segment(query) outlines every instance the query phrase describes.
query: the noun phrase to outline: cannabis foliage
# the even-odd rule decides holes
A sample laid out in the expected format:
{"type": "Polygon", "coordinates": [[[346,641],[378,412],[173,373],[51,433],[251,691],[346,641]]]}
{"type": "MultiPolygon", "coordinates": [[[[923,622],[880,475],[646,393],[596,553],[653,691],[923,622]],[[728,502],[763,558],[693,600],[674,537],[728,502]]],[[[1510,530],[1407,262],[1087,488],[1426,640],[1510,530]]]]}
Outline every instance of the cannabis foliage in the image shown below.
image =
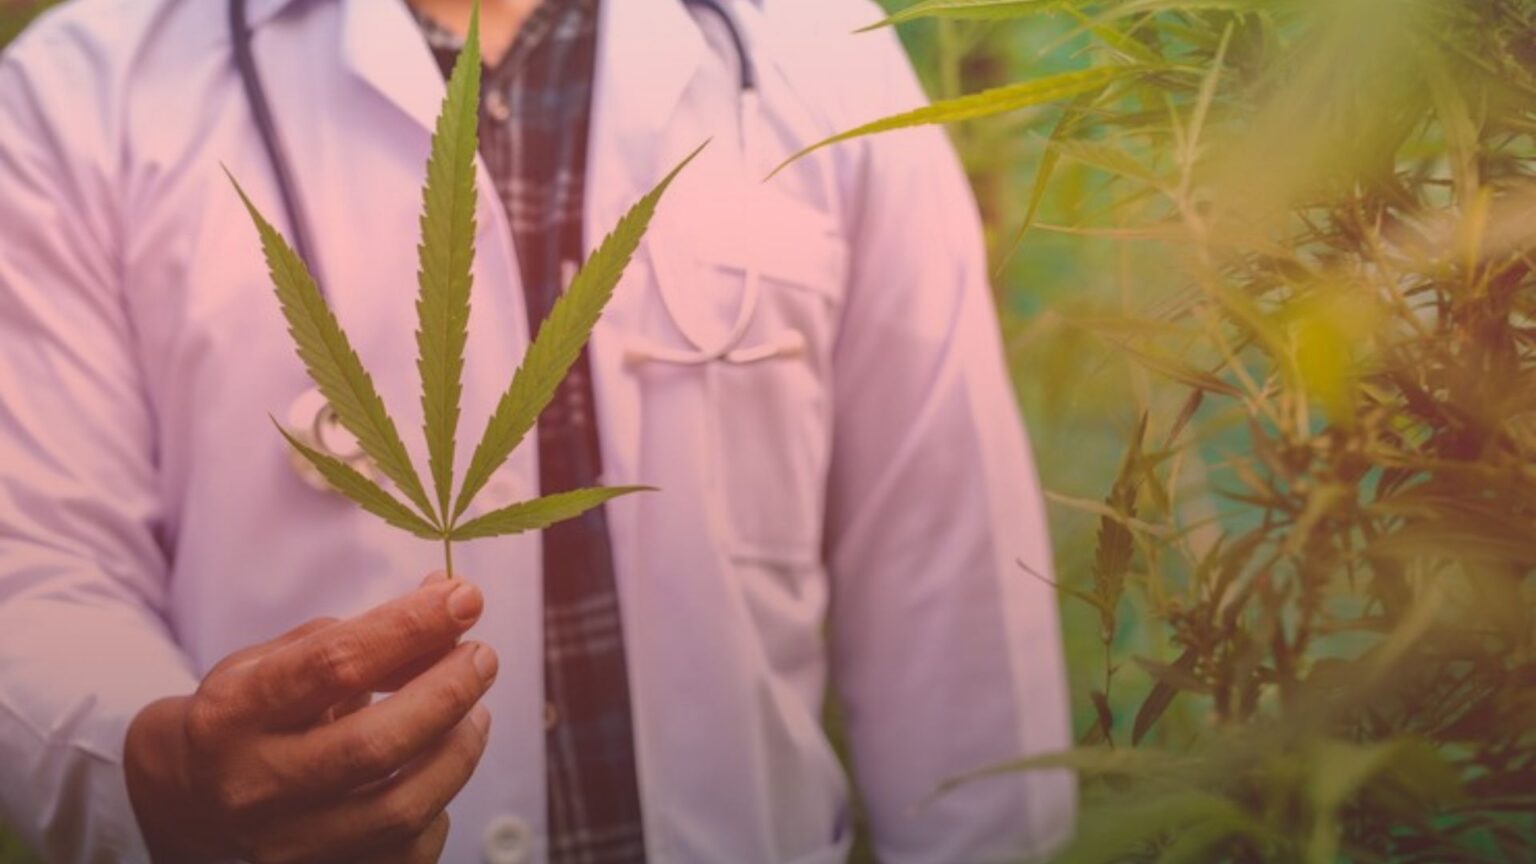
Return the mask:
{"type": "Polygon", "coordinates": [[[405,499],[399,498],[346,463],[312,448],[279,426],[284,437],[338,491],[392,526],[443,544],[446,570],[453,576],[452,543],[542,529],[642,487],[580,489],[513,504],[465,521],[468,506],[528,433],[577,358],[645,232],[662,195],[682,164],[631,209],[583,266],[543,323],[509,386],[497,404],[456,493],[453,474],[474,258],[477,128],[481,67],[477,2],[463,50],[455,63],[431,144],[421,218],[417,345],[430,483],[423,482],[371,378],[300,257],[236,185],[258,231],[279,302],[305,368],[345,428],[405,499]]]}
{"type": "Polygon", "coordinates": [[[1081,749],[1002,770],[1073,766],[1086,778],[1084,823],[1066,861],[1527,861],[1536,859],[1536,325],[1536,177],[1536,4],[1515,0],[932,0],[909,6],[884,24],[931,19],[988,33],[1011,25],[1062,34],[1020,65],[1070,67],[872,123],[843,137],[932,122],[968,120],[1056,102],[1015,121],[1014,134],[1038,132],[1041,157],[1012,192],[1021,219],[1005,229],[1001,257],[1042,237],[1090,241],[1111,258],[1112,284],[1044,315],[1097,345],[1095,369],[1113,352],[1132,363],[1140,418],[1110,495],[1102,502],[1052,496],[1099,519],[1091,566],[1060,574],[1062,591],[1095,611],[1105,652],[1081,749]],[[1152,657],[1125,654],[1130,610],[1145,609],[1152,657]],[[1114,685],[1141,696],[1124,717],[1114,685]]]}

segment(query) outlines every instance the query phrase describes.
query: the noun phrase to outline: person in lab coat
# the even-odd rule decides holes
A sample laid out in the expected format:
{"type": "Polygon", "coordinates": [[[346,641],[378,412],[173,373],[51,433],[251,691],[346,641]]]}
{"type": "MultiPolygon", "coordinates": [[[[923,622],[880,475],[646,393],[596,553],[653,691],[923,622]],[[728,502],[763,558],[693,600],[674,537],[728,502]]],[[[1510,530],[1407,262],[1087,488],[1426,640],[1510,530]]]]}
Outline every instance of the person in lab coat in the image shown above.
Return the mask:
{"type": "MultiPolygon", "coordinates": [[[[835,862],[849,853],[852,791],[821,724],[829,684],[842,706],[855,777],[881,861],[957,864],[1045,857],[1072,832],[1076,786],[1063,771],[1004,775],[933,796],[953,776],[1071,743],[1043,507],[999,344],[975,208],[943,131],[931,128],[851,141],[815,152],[764,182],[779,161],[828,135],[922,104],[921,90],[892,32],[852,33],[881,15],[870,0],[727,0],[741,52],[712,17],[679,0],[588,0],[594,19],[571,233],[549,236],[587,253],[633,202],[706,138],[714,141],[673,187],[594,335],[571,396],[590,416],[596,479],[660,489],[609,503],[563,552],[555,539],[521,535],[465,545],[455,553],[467,581],[430,577],[441,549],[393,530],[300,476],[265,415],[302,425],[308,384],[279,314],[251,224],[220,168],[225,165],[272,218],[282,196],[235,67],[225,4],[206,0],[75,0],[46,15],[0,58],[0,815],[50,862],[144,861],[835,862]],[[559,577],[605,574],[597,593],[559,600],[604,609],[603,674],[573,673],[547,562],[602,553],[559,577]]],[[[311,265],[403,430],[420,429],[413,307],[420,180],[444,81],[438,54],[467,21],[468,0],[249,0],[254,50],[316,243],[311,265]]],[[[465,373],[463,435],[477,434],[528,343],[534,285],[564,265],[537,252],[500,158],[539,148],[494,150],[488,117],[516,125],[515,80],[483,110],[476,276],[465,373]]],[[[475,507],[501,507],[551,485],[550,453],[581,454],[558,435],[517,451],[475,507]]],[[[486,56],[515,52],[538,2],[484,2],[486,56]]]]}

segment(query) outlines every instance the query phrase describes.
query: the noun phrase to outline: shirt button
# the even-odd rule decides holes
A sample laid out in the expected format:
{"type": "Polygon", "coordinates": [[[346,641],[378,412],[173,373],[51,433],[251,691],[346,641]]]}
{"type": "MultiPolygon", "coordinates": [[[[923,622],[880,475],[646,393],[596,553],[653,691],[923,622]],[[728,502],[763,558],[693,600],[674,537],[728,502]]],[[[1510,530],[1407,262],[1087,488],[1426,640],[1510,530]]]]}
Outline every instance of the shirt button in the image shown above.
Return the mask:
{"type": "Polygon", "coordinates": [[[485,109],[490,118],[499,123],[506,123],[510,117],[510,107],[506,97],[500,91],[494,90],[485,95],[485,109]]]}
{"type": "Polygon", "coordinates": [[[492,820],[485,830],[483,846],[483,851],[485,864],[524,864],[529,860],[531,849],[531,833],[525,822],[515,816],[503,815],[492,820]]]}
{"type": "Polygon", "coordinates": [[[546,702],[544,706],[544,727],[546,732],[552,731],[558,723],[559,719],[558,711],[552,702],[546,702]]]}

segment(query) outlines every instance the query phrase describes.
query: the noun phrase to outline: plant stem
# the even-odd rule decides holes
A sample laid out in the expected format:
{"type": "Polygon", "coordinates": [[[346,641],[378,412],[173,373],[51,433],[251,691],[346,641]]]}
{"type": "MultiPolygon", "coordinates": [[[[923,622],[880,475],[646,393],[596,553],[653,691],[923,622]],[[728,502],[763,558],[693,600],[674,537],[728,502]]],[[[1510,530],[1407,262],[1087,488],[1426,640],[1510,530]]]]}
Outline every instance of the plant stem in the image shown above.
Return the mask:
{"type": "Polygon", "coordinates": [[[445,565],[446,577],[450,580],[454,579],[452,548],[452,542],[450,537],[445,534],[443,538],[443,545],[445,557],[445,565]]]}

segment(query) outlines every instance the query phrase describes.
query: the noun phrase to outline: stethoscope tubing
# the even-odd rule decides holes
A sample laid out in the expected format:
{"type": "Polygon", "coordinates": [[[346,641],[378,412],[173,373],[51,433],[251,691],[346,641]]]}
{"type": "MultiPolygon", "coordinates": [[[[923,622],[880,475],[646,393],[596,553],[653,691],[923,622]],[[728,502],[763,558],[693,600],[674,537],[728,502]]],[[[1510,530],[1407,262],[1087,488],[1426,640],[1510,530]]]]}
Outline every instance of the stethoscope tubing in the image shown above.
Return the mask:
{"type": "Polygon", "coordinates": [[[319,263],[308,218],[297,192],[290,161],[277,127],[261,74],[255,60],[252,47],[253,33],[248,20],[245,0],[229,0],[228,11],[234,61],[248,105],[274,176],[293,237],[295,250],[320,285],[323,294],[323,283],[319,278],[319,263]]]}

